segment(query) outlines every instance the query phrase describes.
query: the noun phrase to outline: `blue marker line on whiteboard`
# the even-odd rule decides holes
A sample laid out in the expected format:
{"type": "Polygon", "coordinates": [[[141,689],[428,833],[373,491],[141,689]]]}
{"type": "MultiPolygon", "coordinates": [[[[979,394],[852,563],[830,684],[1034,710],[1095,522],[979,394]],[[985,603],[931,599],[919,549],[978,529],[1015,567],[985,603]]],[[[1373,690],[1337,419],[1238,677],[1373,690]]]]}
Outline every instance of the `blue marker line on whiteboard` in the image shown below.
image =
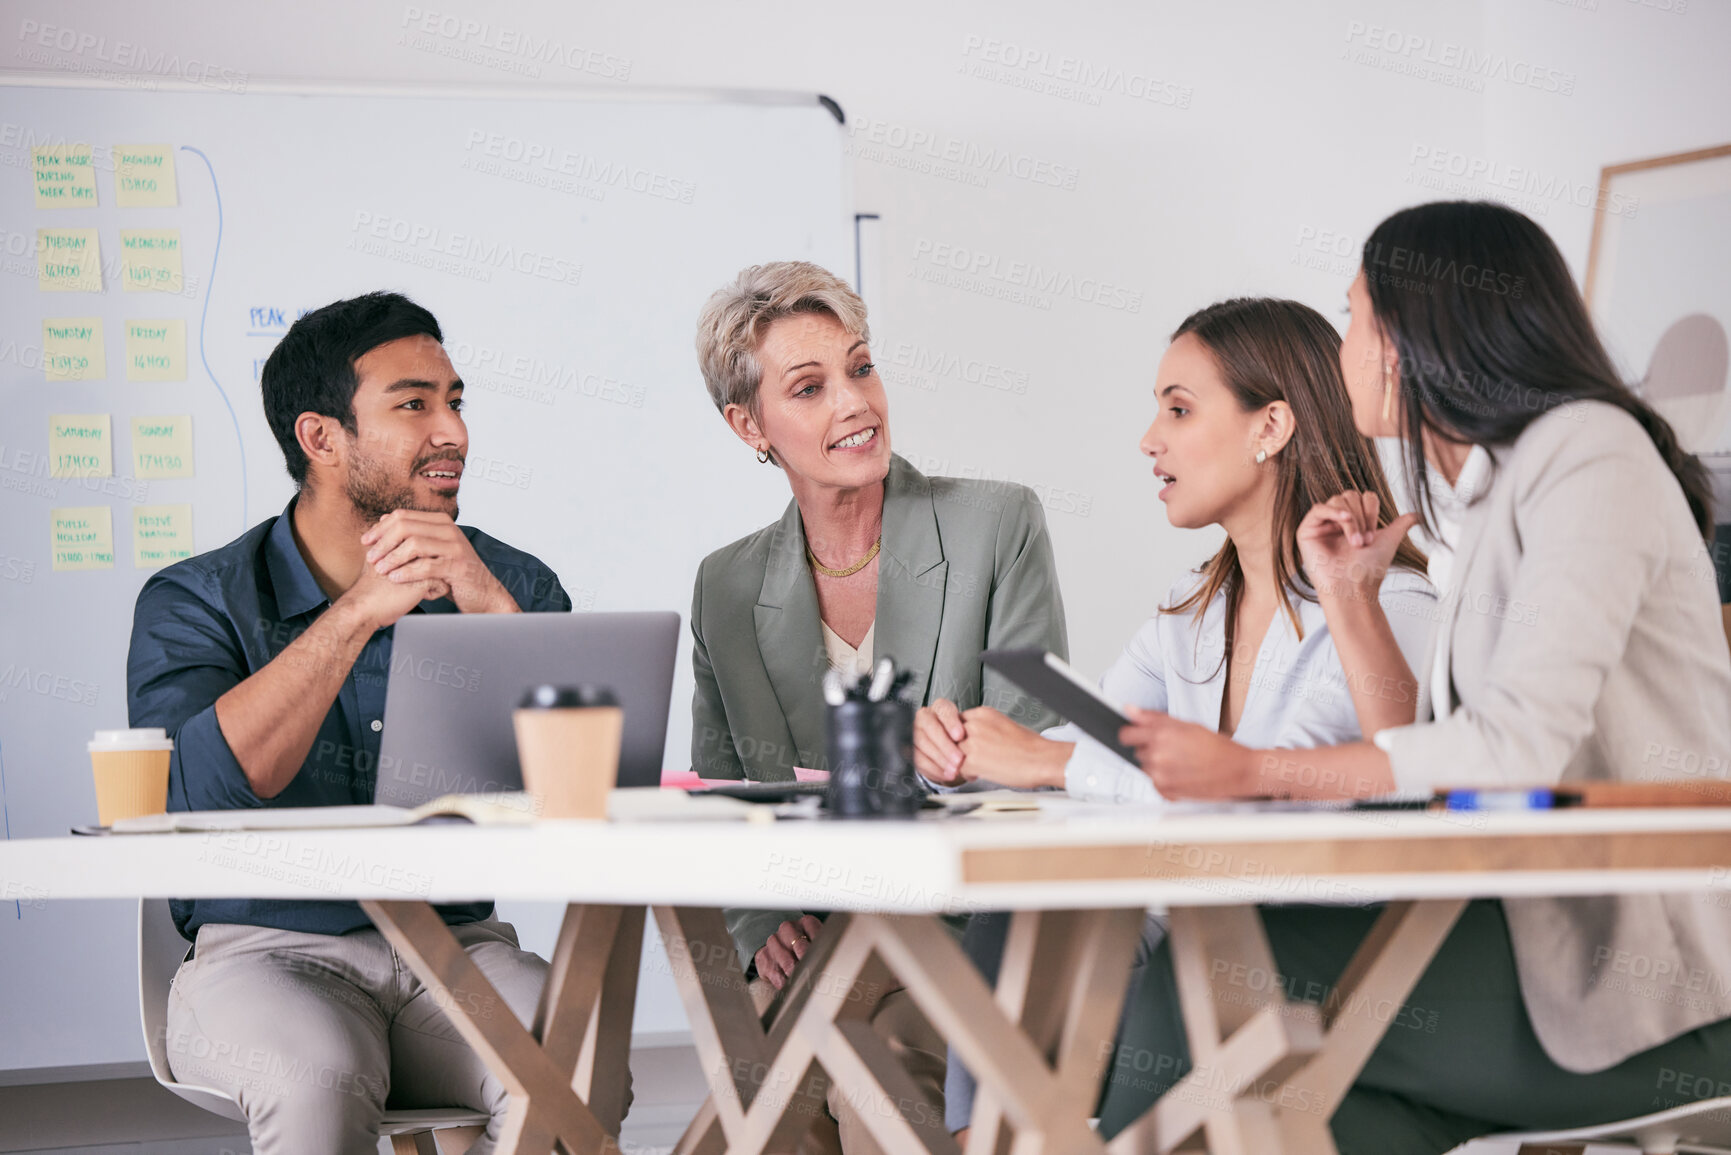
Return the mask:
{"type": "Polygon", "coordinates": [[[223,231],[223,212],[220,191],[213,167],[207,156],[200,150],[191,146],[182,145],[181,149],[195,155],[204,162],[211,179],[218,215],[216,244],[213,252],[211,274],[207,280],[199,330],[199,352],[208,376],[217,389],[230,414],[237,438],[241,462],[242,504],[242,531],[250,527],[248,508],[248,481],[244,443],[234,407],[210,367],[206,350],[205,333],[209,307],[223,231]]]}
{"type": "Polygon", "coordinates": [[[1503,811],[1540,810],[1579,805],[1578,795],[1561,795],[1548,788],[1525,790],[1451,790],[1447,792],[1446,809],[1453,811],[1503,811]]]}

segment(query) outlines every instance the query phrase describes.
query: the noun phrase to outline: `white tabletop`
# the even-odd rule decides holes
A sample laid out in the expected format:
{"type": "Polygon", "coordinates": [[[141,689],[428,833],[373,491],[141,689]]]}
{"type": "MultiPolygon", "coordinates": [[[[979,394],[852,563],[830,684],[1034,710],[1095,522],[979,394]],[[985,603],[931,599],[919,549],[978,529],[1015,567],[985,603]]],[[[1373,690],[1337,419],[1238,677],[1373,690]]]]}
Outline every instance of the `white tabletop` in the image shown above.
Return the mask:
{"type": "Polygon", "coordinates": [[[411,828],[205,833],[28,839],[0,842],[0,900],[138,897],[379,898],[457,902],[484,898],[911,912],[1296,902],[1357,903],[1401,898],[1564,895],[1725,889],[1731,903],[1731,809],[1639,809],[1470,814],[1359,812],[1197,813],[1183,807],[1089,806],[1058,799],[1038,815],[934,818],[911,822],[547,822],[515,827],[428,826],[411,828]]]}

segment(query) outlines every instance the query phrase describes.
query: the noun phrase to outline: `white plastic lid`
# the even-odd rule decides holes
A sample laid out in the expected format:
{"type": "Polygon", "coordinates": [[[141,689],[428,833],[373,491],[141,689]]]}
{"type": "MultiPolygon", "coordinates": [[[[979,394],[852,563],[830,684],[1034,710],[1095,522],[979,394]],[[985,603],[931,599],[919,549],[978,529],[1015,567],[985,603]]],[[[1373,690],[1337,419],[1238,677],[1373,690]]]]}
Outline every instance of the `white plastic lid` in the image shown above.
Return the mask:
{"type": "Polygon", "coordinates": [[[90,753],[141,750],[173,750],[173,742],[167,737],[165,728],[142,728],[138,729],[106,730],[95,731],[93,739],[86,745],[90,753]]]}

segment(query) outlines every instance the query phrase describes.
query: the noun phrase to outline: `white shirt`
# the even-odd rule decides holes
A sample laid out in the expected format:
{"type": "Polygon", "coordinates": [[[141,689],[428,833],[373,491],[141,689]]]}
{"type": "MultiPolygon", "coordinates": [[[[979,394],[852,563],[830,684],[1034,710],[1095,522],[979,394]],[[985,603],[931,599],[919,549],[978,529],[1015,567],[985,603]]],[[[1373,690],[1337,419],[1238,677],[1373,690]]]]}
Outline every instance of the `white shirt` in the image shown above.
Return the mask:
{"type": "MultiPolygon", "coordinates": [[[[1445,604],[1453,592],[1453,562],[1461,525],[1469,505],[1484,492],[1492,480],[1493,461],[1483,446],[1475,445],[1468,454],[1454,485],[1450,485],[1440,472],[1432,468],[1427,471],[1428,487],[1431,493],[1436,532],[1429,552],[1428,575],[1439,599],[1445,604]]],[[[1439,721],[1450,713],[1449,672],[1440,646],[1430,674],[1433,718],[1439,721]]]]}
{"type": "MultiPolygon", "coordinates": [[[[1267,748],[1306,748],[1355,741],[1362,737],[1350,692],[1320,604],[1290,597],[1304,631],[1301,641],[1284,611],[1276,611],[1258,654],[1234,740],[1249,746],[1267,748]]],[[[1166,712],[1173,717],[1218,730],[1226,678],[1225,649],[1226,595],[1220,592],[1201,614],[1157,614],[1141,627],[1099,683],[1104,696],[1115,703],[1166,712]]],[[[1045,737],[1077,743],[1066,769],[1066,790],[1071,796],[1096,801],[1154,801],[1160,799],[1148,776],[1081,732],[1073,723],[1046,730],[1045,737]]],[[[1380,586],[1379,599],[1409,669],[1421,665],[1435,617],[1436,597],[1425,577],[1409,570],[1391,569],[1380,586]]],[[[1199,577],[1191,573],[1175,584],[1164,604],[1175,604],[1196,587],[1199,577]]]]}
{"type": "Polygon", "coordinates": [[[830,665],[840,671],[845,677],[854,678],[871,672],[873,664],[873,646],[875,630],[875,619],[858,648],[851,646],[825,623],[820,621],[826,654],[830,665]]]}

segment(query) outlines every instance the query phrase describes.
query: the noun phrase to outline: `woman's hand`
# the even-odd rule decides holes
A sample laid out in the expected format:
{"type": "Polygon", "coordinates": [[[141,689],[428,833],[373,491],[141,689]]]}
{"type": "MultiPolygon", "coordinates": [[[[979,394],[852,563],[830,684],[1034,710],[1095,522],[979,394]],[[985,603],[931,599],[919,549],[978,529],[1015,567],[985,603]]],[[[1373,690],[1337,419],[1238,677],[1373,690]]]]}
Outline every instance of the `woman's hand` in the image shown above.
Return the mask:
{"type": "Polygon", "coordinates": [[[1256,797],[1262,793],[1257,773],[1258,753],[1202,726],[1174,719],[1165,713],[1129,707],[1128,712],[1132,724],[1121,729],[1119,741],[1135,750],[1140,764],[1164,799],[1226,799],[1256,797]]]}
{"type": "Polygon", "coordinates": [[[977,707],[962,714],[966,735],[959,745],[965,757],[960,774],[968,780],[986,778],[1003,786],[1022,789],[1050,786],[1062,787],[1065,783],[1064,772],[1075,744],[1048,740],[990,707],[977,707]]]}
{"type": "Polygon", "coordinates": [[[1415,512],[1401,515],[1378,529],[1379,497],[1373,492],[1348,492],[1314,506],[1303,519],[1296,533],[1297,547],[1306,573],[1322,600],[1376,601],[1381,583],[1402,540],[1419,519],[1415,512]]]}
{"type": "Polygon", "coordinates": [[[765,945],[756,953],[754,961],[758,975],[778,990],[782,989],[797,963],[805,954],[822,929],[823,923],[814,916],[804,915],[797,921],[785,921],[777,929],[765,945]]]}
{"type": "Polygon", "coordinates": [[[934,784],[957,787],[969,779],[962,770],[966,756],[960,744],[968,737],[962,714],[951,700],[938,698],[928,707],[922,707],[917,711],[914,726],[914,754],[916,770],[934,784]]]}

